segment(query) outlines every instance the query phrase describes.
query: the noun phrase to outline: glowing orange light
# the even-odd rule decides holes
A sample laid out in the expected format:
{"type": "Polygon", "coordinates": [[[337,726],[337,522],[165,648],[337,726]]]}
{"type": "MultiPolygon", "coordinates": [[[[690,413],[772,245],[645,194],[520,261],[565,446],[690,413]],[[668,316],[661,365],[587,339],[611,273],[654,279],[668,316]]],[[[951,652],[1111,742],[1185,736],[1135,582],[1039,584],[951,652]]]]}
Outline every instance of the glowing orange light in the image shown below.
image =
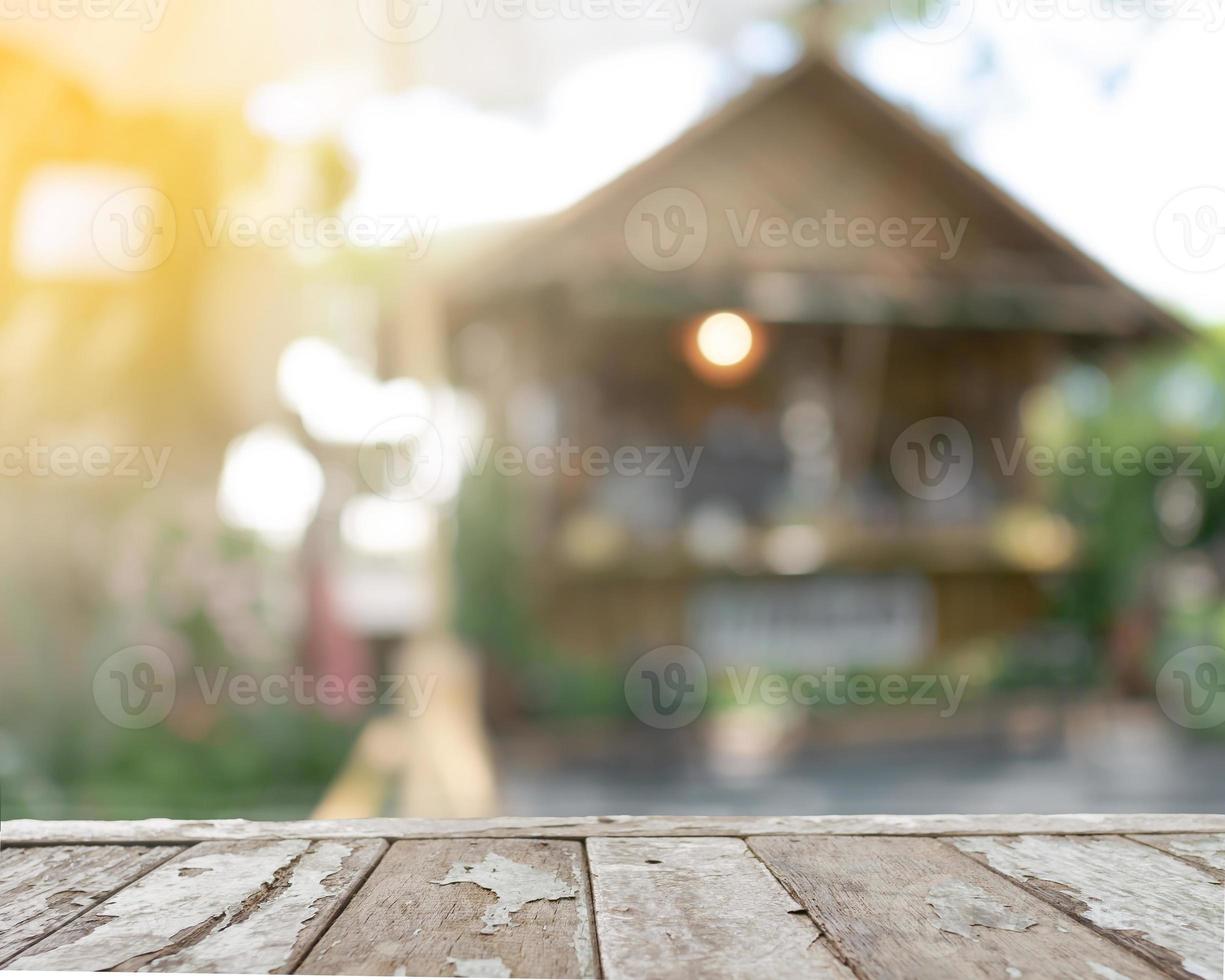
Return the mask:
{"type": "Polygon", "coordinates": [[[731,367],[744,361],[753,350],[754,340],[753,330],[744,318],[732,312],[720,312],[707,317],[698,328],[697,337],[698,352],[709,362],[718,367],[731,367]]]}
{"type": "Polygon", "coordinates": [[[761,327],[742,314],[728,310],[711,313],[690,323],[683,335],[683,353],[690,367],[703,381],[718,386],[738,385],[752,375],[760,365],[767,345],[761,327]]]}

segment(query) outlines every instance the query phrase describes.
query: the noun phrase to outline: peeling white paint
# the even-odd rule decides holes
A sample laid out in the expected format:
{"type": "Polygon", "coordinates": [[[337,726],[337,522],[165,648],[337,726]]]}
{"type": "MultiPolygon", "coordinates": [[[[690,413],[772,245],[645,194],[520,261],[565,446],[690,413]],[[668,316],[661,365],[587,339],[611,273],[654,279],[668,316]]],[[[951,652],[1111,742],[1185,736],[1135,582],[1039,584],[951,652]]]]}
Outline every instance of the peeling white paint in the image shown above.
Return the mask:
{"type": "Polygon", "coordinates": [[[256,888],[272,879],[277,871],[308,848],[307,840],[267,841],[238,850],[185,855],[155,870],[103,903],[87,923],[91,928],[71,940],[44,951],[32,951],[9,963],[9,969],[107,971],[138,955],[150,954],[170,945],[178,934],[204,925],[214,916],[225,918],[233,914],[256,888]],[[182,868],[199,869],[201,873],[185,879],[178,874],[182,868]]]}
{"type": "Polygon", "coordinates": [[[511,972],[500,958],[480,959],[465,959],[448,957],[446,961],[454,967],[456,977],[467,978],[511,978],[511,972]]]}
{"type": "Polygon", "coordinates": [[[936,910],[939,921],[938,928],[942,931],[973,939],[975,935],[972,927],[976,926],[1021,932],[1037,924],[1036,919],[1015,912],[1007,905],[975,885],[956,879],[947,879],[932,886],[925,901],[936,910]]]}
{"type": "Polygon", "coordinates": [[[525,904],[533,901],[571,899],[576,898],[577,888],[561,881],[555,874],[513,861],[491,852],[475,866],[458,862],[453,864],[446,877],[432,883],[441,885],[472,883],[495,893],[499,900],[488,907],[483,916],[483,934],[492,934],[499,926],[510,925],[510,915],[521,910],[525,904]]]}
{"type": "Polygon", "coordinates": [[[236,963],[241,963],[246,972],[268,973],[286,963],[301,931],[318,913],[317,903],[335,892],[325,884],[326,879],[341,870],[344,862],[353,852],[352,845],[339,842],[321,842],[307,852],[293,868],[288,886],[274,900],[262,904],[247,917],[236,923],[224,922],[197,943],[177,954],[156,960],[157,972],[219,973],[231,970],[236,963]]]}
{"type": "Polygon", "coordinates": [[[798,906],[782,885],[740,838],[598,838],[589,839],[587,851],[595,906],[600,957],[606,979],[635,980],[642,977],[679,978],[717,976],[742,978],[789,977],[853,980],[854,974],[830,952],[811,916],[790,914],[798,906]]]}
{"type": "Polygon", "coordinates": [[[1078,914],[1101,929],[1134,934],[1167,951],[1191,975],[1221,980],[1221,924],[1225,906],[1221,885],[1200,869],[1144,844],[1116,837],[1061,837],[1037,836],[950,838],[950,843],[969,854],[981,856],[992,868],[1021,882],[1032,880],[1046,882],[1045,889],[1055,887],[1080,906],[1078,914]]]}
{"type": "Polygon", "coordinates": [[[1211,835],[1183,836],[1167,835],[1142,835],[1138,839],[1145,843],[1206,866],[1225,875],[1225,834],[1211,835]]]}
{"type": "Polygon", "coordinates": [[[4,914],[3,927],[0,931],[0,962],[3,962],[75,918],[110,893],[171,857],[178,849],[173,847],[137,848],[106,846],[6,849],[0,867],[0,901],[4,914]]]}

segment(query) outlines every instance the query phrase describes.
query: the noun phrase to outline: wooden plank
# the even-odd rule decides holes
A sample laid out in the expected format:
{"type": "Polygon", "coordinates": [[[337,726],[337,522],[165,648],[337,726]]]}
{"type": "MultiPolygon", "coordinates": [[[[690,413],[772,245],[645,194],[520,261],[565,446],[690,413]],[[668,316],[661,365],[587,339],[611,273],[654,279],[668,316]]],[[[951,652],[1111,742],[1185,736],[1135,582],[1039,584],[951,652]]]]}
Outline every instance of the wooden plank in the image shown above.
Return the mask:
{"type": "Polygon", "coordinates": [[[1022,977],[1038,980],[1064,980],[1069,977],[1105,977],[1156,978],[1162,975],[1137,957],[1120,948],[937,839],[893,837],[811,837],[752,837],[751,848],[823,928],[831,944],[861,975],[902,980],[945,980],[955,962],[958,977],[1022,977]]]}
{"type": "Polygon", "coordinates": [[[1201,870],[1150,847],[1119,837],[1080,837],[1026,836],[951,838],[953,845],[1003,874],[1023,884],[1027,889],[1175,976],[1222,978],[1222,926],[1225,919],[1225,895],[1219,884],[1201,870]]]}
{"type": "Polygon", "coordinates": [[[479,840],[402,841],[393,845],[383,861],[301,965],[300,972],[309,974],[530,976],[535,977],[592,977],[596,975],[589,892],[581,845],[576,842],[503,839],[495,843],[479,840]]]}
{"type": "Polygon", "coordinates": [[[94,843],[192,843],[209,840],[286,839],[351,839],[522,838],[529,837],[575,839],[615,836],[747,836],[811,834],[953,836],[1026,834],[1176,834],[1225,833],[1225,815],[1198,814],[1020,815],[826,816],[770,817],[691,817],[611,816],[568,818],[496,818],[471,820],[390,818],[358,820],[315,820],[288,822],[254,822],[241,820],[183,821],[160,819],[108,822],[11,820],[0,825],[0,833],[6,845],[94,843]]]}
{"type": "Polygon", "coordinates": [[[282,972],[292,968],[334,916],[337,906],[352,891],[387,847],[382,841],[328,841],[290,840],[200,844],[171,859],[12,961],[9,968],[29,970],[154,970],[160,972],[282,972]]]}
{"type": "Polygon", "coordinates": [[[0,919],[4,924],[0,934],[0,964],[62,927],[112,894],[181,851],[181,847],[68,846],[63,847],[7,848],[0,854],[0,919]]]}
{"type": "Polygon", "coordinates": [[[587,843],[600,954],[605,976],[613,980],[621,978],[760,977],[787,976],[850,979],[853,975],[825,944],[815,924],[791,898],[739,838],[591,838],[587,843]]]}
{"type": "Polygon", "coordinates": [[[1220,882],[1225,883],[1225,833],[1212,835],[1136,835],[1134,839],[1174,855],[1200,868],[1220,882]]]}

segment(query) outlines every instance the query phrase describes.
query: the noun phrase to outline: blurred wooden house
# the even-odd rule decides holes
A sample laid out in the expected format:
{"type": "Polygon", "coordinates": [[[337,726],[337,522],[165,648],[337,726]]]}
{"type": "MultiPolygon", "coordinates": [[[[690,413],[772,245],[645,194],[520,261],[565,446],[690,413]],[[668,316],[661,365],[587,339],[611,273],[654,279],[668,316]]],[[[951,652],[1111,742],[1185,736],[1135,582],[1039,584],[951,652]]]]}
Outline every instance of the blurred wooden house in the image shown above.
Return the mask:
{"type": "Polygon", "coordinates": [[[1012,447],[1026,394],[1070,358],[1108,355],[1144,338],[1180,334],[1184,328],[1074,247],[959,158],[948,145],[823,57],[812,57],[785,74],[762,82],[663,150],[569,210],[523,231],[466,268],[450,290],[447,309],[456,381],[481,395],[496,439],[522,448],[552,447],[555,473],[524,480],[525,506],[506,515],[522,554],[521,585],[550,640],[573,655],[630,657],[661,644],[687,644],[711,660],[812,667],[903,663],[984,635],[1021,629],[1043,614],[1043,579],[1076,562],[1076,534],[1038,505],[1030,480],[1002,473],[992,441],[1012,447]],[[965,487],[941,499],[909,492],[890,463],[900,434],[932,417],[958,419],[971,438],[976,461],[965,487]],[[665,447],[700,456],[688,482],[673,451],[663,472],[635,474],[630,453],[620,475],[562,461],[562,444],[586,448],[665,447]],[[735,314],[702,328],[720,310],[735,314]]]}

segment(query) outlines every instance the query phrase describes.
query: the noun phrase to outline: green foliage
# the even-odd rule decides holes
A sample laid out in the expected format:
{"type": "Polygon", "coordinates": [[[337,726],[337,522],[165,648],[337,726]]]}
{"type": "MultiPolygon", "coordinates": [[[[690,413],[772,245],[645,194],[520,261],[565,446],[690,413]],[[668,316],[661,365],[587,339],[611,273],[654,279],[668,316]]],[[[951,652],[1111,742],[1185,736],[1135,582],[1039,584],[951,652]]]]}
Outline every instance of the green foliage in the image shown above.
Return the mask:
{"type": "Polygon", "coordinates": [[[260,555],[249,538],[229,532],[203,533],[173,519],[157,521],[146,536],[125,525],[120,537],[141,553],[136,580],[148,583],[141,595],[108,595],[107,569],[91,567],[79,570],[92,587],[78,607],[66,608],[65,598],[32,576],[7,581],[4,590],[5,683],[0,691],[0,813],[1,817],[81,818],[258,816],[307,817],[348,753],[357,732],[357,719],[333,719],[311,705],[235,704],[223,696],[213,705],[202,696],[195,671],[256,674],[289,671],[296,661],[296,643],[279,632],[256,590],[246,596],[244,623],[263,626],[253,639],[255,651],[238,652],[225,636],[212,583],[258,580],[260,555]],[[176,665],[177,695],[167,719],[147,729],[128,730],[108,722],[94,702],[94,673],[112,653],[135,644],[150,644],[166,651],[176,665]]]}
{"type": "Polygon", "coordinates": [[[541,652],[541,640],[530,615],[522,575],[521,546],[516,533],[520,524],[512,515],[523,512],[512,480],[495,472],[485,472],[466,479],[457,506],[455,556],[457,583],[456,626],[461,636],[481,649],[497,664],[520,665],[536,660],[541,652]]]}
{"type": "Polygon", "coordinates": [[[612,657],[608,662],[583,662],[567,656],[546,638],[529,600],[531,584],[522,574],[527,543],[520,536],[521,521],[515,516],[524,514],[520,483],[490,470],[466,479],[458,504],[456,548],[457,590],[456,628],[461,636],[482,652],[503,684],[488,694],[491,699],[509,701],[527,718],[622,717],[630,714],[622,693],[623,674],[612,657]]]}
{"type": "Polygon", "coordinates": [[[1111,378],[1089,366],[1066,373],[1040,403],[1034,439],[1056,447],[1074,446],[1115,463],[1053,478],[1048,488],[1052,504],[1073,520],[1081,533],[1084,549],[1082,565],[1057,594],[1058,611],[1066,621],[1079,624],[1100,642],[1111,626],[1130,614],[1141,614],[1158,625],[1152,660],[1154,672],[1176,650],[1202,643],[1221,643],[1225,636],[1221,624],[1225,609],[1220,597],[1221,547],[1225,540],[1225,491],[1220,470],[1225,460],[1225,345],[1218,336],[1208,335],[1175,352],[1163,351],[1141,358],[1111,378]],[[1137,467],[1116,464],[1123,450],[1142,461],[1137,467]]]}

